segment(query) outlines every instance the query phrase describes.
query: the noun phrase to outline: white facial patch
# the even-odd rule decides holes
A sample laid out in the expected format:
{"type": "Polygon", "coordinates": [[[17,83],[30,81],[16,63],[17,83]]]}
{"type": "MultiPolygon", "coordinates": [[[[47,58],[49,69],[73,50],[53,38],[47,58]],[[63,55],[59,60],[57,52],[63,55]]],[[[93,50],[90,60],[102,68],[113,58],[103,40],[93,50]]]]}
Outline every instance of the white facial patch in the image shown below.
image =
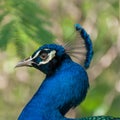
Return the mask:
{"type": "Polygon", "coordinates": [[[37,57],[39,55],[40,51],[39,51],[34,55],[36,56],[32,57],[30,55],[30,58],[26,61],[31,61],[37,57]]]}
{"type": "Polygon", "coordinates": [[[55,56],[56,51],[54,50],[49,53],[48,54],[48,58],[44,61],[41,62],[37,65],[45,64],[52,60],[55,56]]]}
{"type": "Polygon", "coordinates": [[[39,50],[32,59],[36,58],[39,54],[40,52],[39,50]]]}

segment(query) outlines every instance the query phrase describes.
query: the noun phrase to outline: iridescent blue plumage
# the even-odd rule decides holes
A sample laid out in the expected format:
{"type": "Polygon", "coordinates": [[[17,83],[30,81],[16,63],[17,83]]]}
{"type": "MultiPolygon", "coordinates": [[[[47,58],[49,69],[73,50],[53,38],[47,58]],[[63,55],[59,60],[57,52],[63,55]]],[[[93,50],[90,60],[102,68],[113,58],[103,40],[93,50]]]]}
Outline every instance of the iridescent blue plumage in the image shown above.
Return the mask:
{"type": "MultiPolygon", "coordinates": [[[[51,111],[55,111],[53,112],[59,111],[61,115],[61,116],[66,114],[71,107],[76,107],[85,97],[89,86],[87,74],[84,69],[83,67],[82,67],[78,64],[72,61],[70,57],[66,54],[64,50],[61,46],[53,44],[49,44],[51,45],[46,45],[39,48],[37,51],[39,50],[48,49],[52,51],[52,50],[56,50],[56,57],[58,58],[53,58],[52,61],[44,65],[38,67],[36,68],[46,73],[47,75],[45,79],[35,95],[24,109],[20,117],[19,116],[19,120],[23,120],[27,118],[27,120],[33,120],[38,117],[39,118],[38,120],[45,120],[45,118],[42,117],[46,117],[46,119],[47,120],[57,120],[58,115],[57,117],[55,114],[56,119],[53,116],[51,111]],[[48,67],[46,67],[52,64],[54,66],[48,67]],[[46,112],[50,113],[47,115],[46,112]],[[54,71],[54,73],[52,72],[51,74],[51,71],[54,71]],[[59,63],[57,62],[55,61],[59,61],[59,63]],[[30,115],[30,119],[29,117],[30,115]]],[[[36,58],[32,61],[37,62],[38,62],[36,58]]],[[[36,64],[33,63],[33,66],[36,67],[36,64]]]]}
{"type": "Polygon", "coordinates": [[[91,60],[93,52],[92,51],[92,44],[90,38],[86,32],[80,25],[76,24],[76,30],[80,32],[80,34],[85,41],[86,49],[87,47],[87,52],[84,67],[83,66],[79,64],[74,62],[66,51],[62,46],[54,44],[48,44],[44,45],[34,52],[33,55],[18,64],[17,67],[24,66],[30,66],[35,68],[41,71],[46,74],[46,77],[41,85],[33,97],[25,107],[19,117],[18,120],[94,120],[98,120],[98,118],[100,118],[99,120],[114,120],[110,117],[100,117],[91,117],[85,118],[73,119],[65,118],[64,115],[68,112],[70,108],[74,108],[84,100],[89,86],[88,77],[86,72],[84,68],[88,68],[91,60]]]}

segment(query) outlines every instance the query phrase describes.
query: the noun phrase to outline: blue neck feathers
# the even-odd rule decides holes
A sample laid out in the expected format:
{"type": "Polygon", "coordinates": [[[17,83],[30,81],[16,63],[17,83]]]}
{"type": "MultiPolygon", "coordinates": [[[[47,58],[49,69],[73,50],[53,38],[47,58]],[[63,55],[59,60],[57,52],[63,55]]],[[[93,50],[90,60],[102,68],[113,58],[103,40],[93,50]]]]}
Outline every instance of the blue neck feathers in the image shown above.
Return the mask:
{"type": "Polygon", "coordinates": [[[47,76],[41,85],[38,90],[30,101],[23,110],[21,114],[18,119],[19,120],[69,120],[66,118],[64,118],[64,116],[68,111],[71,107],[76,107],[79,103],[83,102],[82,101],[85,97],[89,86],[87,74],[84,69],[84,68],[79,65],[80,64],[75,63],[68,57],[66,57],[62,62],[60,66],[55,70],[54,74],[47,76]]]}

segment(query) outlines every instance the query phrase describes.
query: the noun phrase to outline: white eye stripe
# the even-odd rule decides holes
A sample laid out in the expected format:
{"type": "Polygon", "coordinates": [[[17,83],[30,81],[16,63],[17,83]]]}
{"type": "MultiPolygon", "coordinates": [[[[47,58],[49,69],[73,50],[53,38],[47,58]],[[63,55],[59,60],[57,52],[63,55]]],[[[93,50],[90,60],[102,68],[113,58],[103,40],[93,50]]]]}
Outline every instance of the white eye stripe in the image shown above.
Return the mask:
{"type": "MultiPolygon", "coordinates": [[[[40,63],[36,65],[46,64],[47,63],[55,57],[55,55],[56,51],[54,50],[49,53],[48,54],[48,58],[44,61],[38,62],[40,63]]],[[[38,56],[41,51],[41,50],[37,52],[33,57],[31,55],[30,58],[28,61],[31,61],[37,57],[38,57],[38,56]]],[[[43,49],[46,50],[50,50],[48,49],[43,49]]]]}
{"type": "Polygon", "coordinates": [[[48,54],[48,58],[44,61],[41,62],[37,65],[46,64],[47,63],[55,57],[55,55],[56,51],[54,50],[52,51],[48,54]]]}
{"type": "MultiPolygon", "coordinates": [[[[34,56],[34,57],[29,56],[31,57],[31,61],[32,60],[38,56],[41,51],[41,50],[37,52],[34,56]]],[[[43,49],[46,50],[50,50],[48,49],[43,49]]]]}
{"type": "Polygon", "coordinates": [[[31,61],[32,60],[38,56],[41,50],[39,51],[32,57],[30,56],[31,61]]]}
{"type": "Polygon", "coordinates": [[[49,49],[43,49],[46,50],[51,50],[49,49]]]}

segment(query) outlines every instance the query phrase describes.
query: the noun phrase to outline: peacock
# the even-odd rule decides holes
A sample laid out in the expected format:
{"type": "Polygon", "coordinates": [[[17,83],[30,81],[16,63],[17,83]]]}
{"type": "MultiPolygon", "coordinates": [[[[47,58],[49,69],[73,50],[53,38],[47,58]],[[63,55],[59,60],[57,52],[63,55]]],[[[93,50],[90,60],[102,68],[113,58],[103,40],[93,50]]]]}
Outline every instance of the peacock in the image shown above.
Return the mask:
{"type": "Polygon", "coordinates": [[[88,76],[86,70],[88,68],[89,68],[90,63],[93,56],[93,50],[92,43],[90,37],[85,30],[80,24],[75,24],[75,28],[76,32],[79,36],[79,41],[81,41],[79,45],[78,43],[74,45],[73,42],[68,42],[67,41],[65,45],[53,44],[46,44],[38,48],[31,56],[24,60],[19,62],[16,66],[17,67],[25,66],[32,67],[41,71],[46,74],[46,76],[39,88],[32,98],[27,104],[22,111],[19,117],[18,116],[18,120],[120,120],[120,118],[117,118],[109,116],[95,116],[83,118],[78,118],[74,119],[70,118],[66,118],[65,115],[71,108],[75,108],[77,106],[85,99],[89,86],[88,76]]]}

